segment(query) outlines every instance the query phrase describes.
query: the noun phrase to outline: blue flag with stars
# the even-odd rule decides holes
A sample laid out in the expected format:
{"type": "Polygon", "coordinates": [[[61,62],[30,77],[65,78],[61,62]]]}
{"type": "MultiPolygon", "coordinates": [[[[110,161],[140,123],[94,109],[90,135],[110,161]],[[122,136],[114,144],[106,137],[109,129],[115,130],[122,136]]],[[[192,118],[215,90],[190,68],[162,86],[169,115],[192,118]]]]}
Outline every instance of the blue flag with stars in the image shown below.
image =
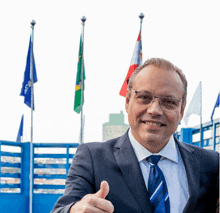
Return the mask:
{"type": "MultiPolygon", "coordinates": [[[[30,70],[31,56],[31,36],[30,39],[28,51],[26,63],[26,66],[24,74],[24,80],[22,86],[20,95],[23,96],[24,96],[24,103],[31,108],[31,81],[30,76],[31,68],[30,70]]],[[[33,83],[37,82],[37,77],[35,63],[34,56],[32,53],[33,61],[33,83]]],[[[34,103],[33,105],[33,111],[34,109],[34,103]]]]}

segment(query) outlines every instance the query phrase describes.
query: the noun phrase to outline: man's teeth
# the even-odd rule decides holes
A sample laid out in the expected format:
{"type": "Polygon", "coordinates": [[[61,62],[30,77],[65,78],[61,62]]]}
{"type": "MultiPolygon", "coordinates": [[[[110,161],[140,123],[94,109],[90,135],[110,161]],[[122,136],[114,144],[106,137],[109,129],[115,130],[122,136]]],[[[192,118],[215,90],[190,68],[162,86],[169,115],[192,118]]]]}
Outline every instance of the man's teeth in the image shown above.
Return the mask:
{"type": "Polygon", "coordinates": [[[142,121],[146,124],[148,124],[152,126],[165,126],[162,124],[152,122],[148,122],[142,121]]]}

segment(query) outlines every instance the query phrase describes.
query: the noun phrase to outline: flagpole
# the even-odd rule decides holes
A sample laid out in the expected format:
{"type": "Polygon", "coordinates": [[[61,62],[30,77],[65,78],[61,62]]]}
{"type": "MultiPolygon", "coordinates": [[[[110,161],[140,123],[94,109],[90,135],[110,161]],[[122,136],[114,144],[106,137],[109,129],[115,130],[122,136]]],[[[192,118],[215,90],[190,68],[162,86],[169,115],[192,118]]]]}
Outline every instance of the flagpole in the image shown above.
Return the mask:
{"type": "MultiPolygon", "coordinates": [[[[141,37],[142,29],[142,24],[144,16],[143,12],[142,14],[141,12],[139,16],[140,20],[140,35],[141,37]]],[[[139,57],[139,62],[138,62],[140,65],[140,62],[142,59],[143,58],[139,57]]],[[[139,48],[139,56],[140,54],[141,48],[139,48]]],[[[140,39],[141,39],[141,38],[140,37],[140,39]]],[[[141,43],[140,44],[141,46],[141,43]]]]}
{"type": "Polygon", "coordinates": [[[23,142],[23,137],[24,133],[23,135],[24,125],[24,113],[22,116],[22,130],[21,143],[23,142]]]}
{"type": "Polygon", "coordinates": [[[215,139],[216,135],[215,133],[216,133],[215,124],[214,120],[212,124],[213,129],[212,133],[213,141],[212,139],[213,143],[213,149],[215,152],[216,148],[216,137],[215,139]]]}
{"type": "Polygon", "coordinates": [[[84,78],[84,29],[86,18],[84,15],[81,19],[83,28],[82,31],[82,56],[81,71],[81,125],[80,138],[80,142],[82,145],[83,141],[83,103],[84,95],[83,97],[84,87],[84,80],[83,82],[84,78]]]}
{"type": "Polygon", "coordinates": [[[203,140],[203,132],[202,127],[203,129],[202,120],[202,82],[200,82],[201,86],[200,87],[200,101],[201,101],[200,105],[201,109],[200,120],[200,147],[204,147],[203,140]]]}
{"type": "Polygon", "coordinates": [[[141,12],[139,16],[140,20],[140,32],[142,29],[142,24],[144,16],[143,12],[142,14],[141,12]]]}
{"type": "MultiPolygon", "coordinates": [[[[214,114],[213,112],[212,116],[212,120],[211,118],[213,130],[212,133],[213,131],[213,150],[216,150],[216,139],[217,139],[216,135],[217,123],[216,126],[213,118],[214,114]]],[[[220,93],[219,91],[217,98],[213,111],[215,110],[217,102],[219,101],[220,103],[220,93]]],[[[220,116],[219,117],[220,119],[220,116]]],[[[217,121],[218,123],[218,120],[217,121]]]]}
{"type": "Polygon", "coordinates": [[[33,205],[33,100],[34,100],[33,96],[34,92],[33,83],[33,45],[34,31],[34,27],[36,23],[34,20],[32,20],[31,25],[32,30],[31,39],[31,45],[30,62],[30,71],[31,95],[31,133],[30,150],[30,173],[29,177],[30,183],[29,200],[29,212],[32,213],[33,209],[32,207],[33,205]]]}

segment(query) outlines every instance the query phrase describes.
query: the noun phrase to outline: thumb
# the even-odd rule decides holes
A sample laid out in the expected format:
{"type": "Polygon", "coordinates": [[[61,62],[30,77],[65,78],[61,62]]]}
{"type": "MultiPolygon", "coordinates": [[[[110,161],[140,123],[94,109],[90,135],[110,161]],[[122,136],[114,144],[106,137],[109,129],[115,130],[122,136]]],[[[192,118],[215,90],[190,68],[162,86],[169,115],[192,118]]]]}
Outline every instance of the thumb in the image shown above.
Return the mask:
{"type": "Polygon", "coordinates": [[[106,199],[104,198],[108,195],[109,191],[109,185],[107,181],[102,181],[100,185],[100,190],[94,194],[99,198],[101,198],[106,199]]]}

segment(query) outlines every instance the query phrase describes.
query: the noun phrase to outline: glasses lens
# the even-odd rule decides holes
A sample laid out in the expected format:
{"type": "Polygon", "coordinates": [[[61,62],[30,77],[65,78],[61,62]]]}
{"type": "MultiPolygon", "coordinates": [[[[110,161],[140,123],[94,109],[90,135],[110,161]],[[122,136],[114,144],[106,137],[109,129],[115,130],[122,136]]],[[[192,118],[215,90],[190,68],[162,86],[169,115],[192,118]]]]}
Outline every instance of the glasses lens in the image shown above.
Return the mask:
{"type": "Polygon", "coordinates": [[[178,105],[179,101],[175,99],[171,98],[163,98],[165,97],[161,98],[161,104],[164,108],[169,109],[175,109],[178,105]]]}
{"type": "Polygon", "coordinates": [[[139,93],[135,93],[137,94],[136,97],[139,102],[143,104],[148,104],[152,102],[153,98],[154,97],[150,94],[145,92],[137,92],[139,93]]]}
{"type": "MultiPolygon", "coordinates": [[[[160,102],[160,104],[162,108],[170,110],[175,109],[179,106],[179,100],[171,97],[161,97],[155,96],[155,98],[158,98],[160,102]]],[[[154,97],[151,93],[139,91],[135,91],[134,89],[134,91],[136,95],[137,102],[141,104],[148,104],[152,103],[152,102],[154,98],[154,97]]]]}

